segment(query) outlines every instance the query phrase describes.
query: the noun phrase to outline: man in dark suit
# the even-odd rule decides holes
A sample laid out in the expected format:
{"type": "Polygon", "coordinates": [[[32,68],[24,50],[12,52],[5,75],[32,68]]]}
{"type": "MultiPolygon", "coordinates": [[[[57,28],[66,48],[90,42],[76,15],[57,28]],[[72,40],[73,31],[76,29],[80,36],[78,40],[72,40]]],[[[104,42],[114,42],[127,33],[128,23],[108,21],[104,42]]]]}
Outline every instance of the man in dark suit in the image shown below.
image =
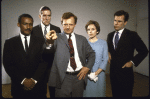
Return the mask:
{"type": "MultiPolygon", "coordinates": [[[[34,27],[33,28],[33,35],[43,38],[44,41],[45,39],[45,34],[51,30],[55,30],[57,34],[58,33],[62,33],[61,32],[60,28],[54,25],[53,25],[50,23],[51,19],[51,10],[50,8],[46,6],[42,6],[39,11],[39,18],[41,19],[41,23],[38,25],[34,27]]],[[[50,57],[48,59],[45,55],[45,59],[49,60],[46,62],[48,62],[47,75],[47,82],[49,77],[49,75],[52,64],[54,57],[54,53],[51,53],[50,57]]],[[[51,87],[49,87],[50,97],[53,98],[54,98],[55,92],[55,88],[51,87]]]]}
{"type": "Polygon", "coordinates": [[[133,66],[133,65],[137,67],[147,55],[148,54],[148,50],[147,48],[137,33],[133,31],[127,30],[129,29],[124,28],[127,23],[129,16],[130,15],[126,12],[122,10],[118,11],[114,14],[114,27],[115,31],[108,34],[107,40],[108,44],[109,57],[110,69],[110,78],[112,90],[112,93],[113,97],[117,97],[121,96],[126,97],[132,97],[132,91],[134,83],[133,66]],[[134,57],[134,52],[135,48],[138,53],[134,57]]]}
{"type": "Polygon", "coordinates": [[[51,46],[46,48],[47,51],[48,52],[46,53],[55,51],[54,61],[52,67],[50,74],[48,85],[51,86],[56,87],[55,89],[56,91],[55,96],[58,97],[82,97],[83,95],[83,91],[86,86],[87,80],[87,74],[90,70],[94,64],[95,60],[95,52],[93,51],[86,38],[80,35],[74,33],[74,29],[76,25],[77,21],[77,17],[73,14],[71,12],[67,12],[63,14],[62,19],[62,24],[64,32],[56,35],[55,31],[52,31],[48,32],[46,36],[47,40],[47,46],[51,46]],[[54,43],[53,45],[53,40],[55,40],[54,43]]]}
{"type": "Polygon", "coordinates": [[[10,76],[11,80],[11,94],[13,97],[14,98],[46,98],[47,88],[47,81],[46,83],[47,78],[45,77],[46,73],[45,72],[47,64],[42,58],[43,48],[44,40],[38,37],[36,37],[32,35],[31,34],[33,26],[33,17],[28,14],[23,14],[19,16],[18,21],[18,27],[20,27],[20,34],[11,38],[10,38],[5,41],[3,53],[3,61],[4,67],[8,75],[10,76]]]}

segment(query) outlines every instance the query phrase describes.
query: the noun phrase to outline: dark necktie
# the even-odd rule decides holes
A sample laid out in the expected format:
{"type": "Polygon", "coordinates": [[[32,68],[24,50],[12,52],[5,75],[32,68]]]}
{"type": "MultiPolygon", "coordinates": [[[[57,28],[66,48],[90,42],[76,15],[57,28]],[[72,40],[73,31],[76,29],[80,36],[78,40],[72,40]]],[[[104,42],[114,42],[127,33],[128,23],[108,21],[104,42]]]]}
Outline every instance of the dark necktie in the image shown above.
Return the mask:
{"type": "Polygon", "coordinates": [[[69,34],[68,45],[69,43],[70,49],[70,63],[71,67],[75,70],[76,69],[76,65],[74,57],[74,50],[72,42],[71,38],[70,40],[71,34],[69,34]]]}
{"type": "Polygon", "coordinates": [[[119,39],[119,37],[118,33],[120,32],[117,32],[115,38],[115,48],[116,50],[119,39]]]}
{"type": "Polygon", "coordinates": [[[27,41],[27,37],[25,35],[24,39],[25,37],[25,50],[27,54],[28,52],[28,46],[27,41]]]}
{"type": "Polygon", "coordinates": [[[45,26],[44,35],[44,36],[46,40],[47,29],[46,31],[47,26],[45,26]]]}

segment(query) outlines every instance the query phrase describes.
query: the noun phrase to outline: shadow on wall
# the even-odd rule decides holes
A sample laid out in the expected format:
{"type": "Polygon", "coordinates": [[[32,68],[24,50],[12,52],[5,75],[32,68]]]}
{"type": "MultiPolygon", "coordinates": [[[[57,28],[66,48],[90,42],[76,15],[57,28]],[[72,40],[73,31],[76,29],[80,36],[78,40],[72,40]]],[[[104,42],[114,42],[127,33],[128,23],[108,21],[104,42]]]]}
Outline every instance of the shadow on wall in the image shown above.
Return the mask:
{"type": "Polygon", "coordinates": [[[10,84],[11,83],[11,79],[10,78],[6,72],[2,64],[2,84],[10,84]]]}

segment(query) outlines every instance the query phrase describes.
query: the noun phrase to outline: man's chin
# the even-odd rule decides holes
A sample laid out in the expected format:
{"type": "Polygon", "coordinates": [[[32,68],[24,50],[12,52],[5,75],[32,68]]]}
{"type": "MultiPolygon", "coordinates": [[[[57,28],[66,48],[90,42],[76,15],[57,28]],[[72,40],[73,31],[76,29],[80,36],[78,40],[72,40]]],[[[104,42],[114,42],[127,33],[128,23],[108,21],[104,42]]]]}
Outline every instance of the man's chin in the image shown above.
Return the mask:
{"type": "Polygon", "coordinates": [[[71,34],[73,32],[64,32],[67,34],[71,34]]]}
{"type": "Polygon", "coordinates": [[[47,26],[51,23],[44,23],[45,26],[47,26]]]}

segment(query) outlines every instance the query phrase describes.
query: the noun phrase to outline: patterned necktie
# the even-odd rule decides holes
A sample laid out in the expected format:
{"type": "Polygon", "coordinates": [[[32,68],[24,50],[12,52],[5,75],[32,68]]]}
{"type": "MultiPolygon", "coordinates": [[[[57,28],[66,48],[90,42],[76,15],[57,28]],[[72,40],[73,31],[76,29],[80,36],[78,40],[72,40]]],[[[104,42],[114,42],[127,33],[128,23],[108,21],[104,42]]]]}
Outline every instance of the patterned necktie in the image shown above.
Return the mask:
{"type": "Polygon", "coordinates": [[[70,49],[70,63],[71,67],[75,70],[76,69],[76,65],[74,57],[74,50],[72,42],[71,38],[70,40],[71,34],[69,34],[68,45],[69,43],[70,49]]]}
{"type": "Polygon", "coordinates": [[[120,32],[117,32],[115,38],[115,48],[116,50],[119,39],[119,37],[118,33],[120,32]]]}
{"type": "Polygon", "coordinates": [[[46,40],[47,29],[46,31],[47,26],[45,26],[44,35],[44,36],[46,40]]]}
{"type": "Polygon", "coordinates": [[[28,52],[28,46],[27,41],[27,37],[25,35],[24,39],[25,37],[25,50],[27,54],[28,52]]]}

